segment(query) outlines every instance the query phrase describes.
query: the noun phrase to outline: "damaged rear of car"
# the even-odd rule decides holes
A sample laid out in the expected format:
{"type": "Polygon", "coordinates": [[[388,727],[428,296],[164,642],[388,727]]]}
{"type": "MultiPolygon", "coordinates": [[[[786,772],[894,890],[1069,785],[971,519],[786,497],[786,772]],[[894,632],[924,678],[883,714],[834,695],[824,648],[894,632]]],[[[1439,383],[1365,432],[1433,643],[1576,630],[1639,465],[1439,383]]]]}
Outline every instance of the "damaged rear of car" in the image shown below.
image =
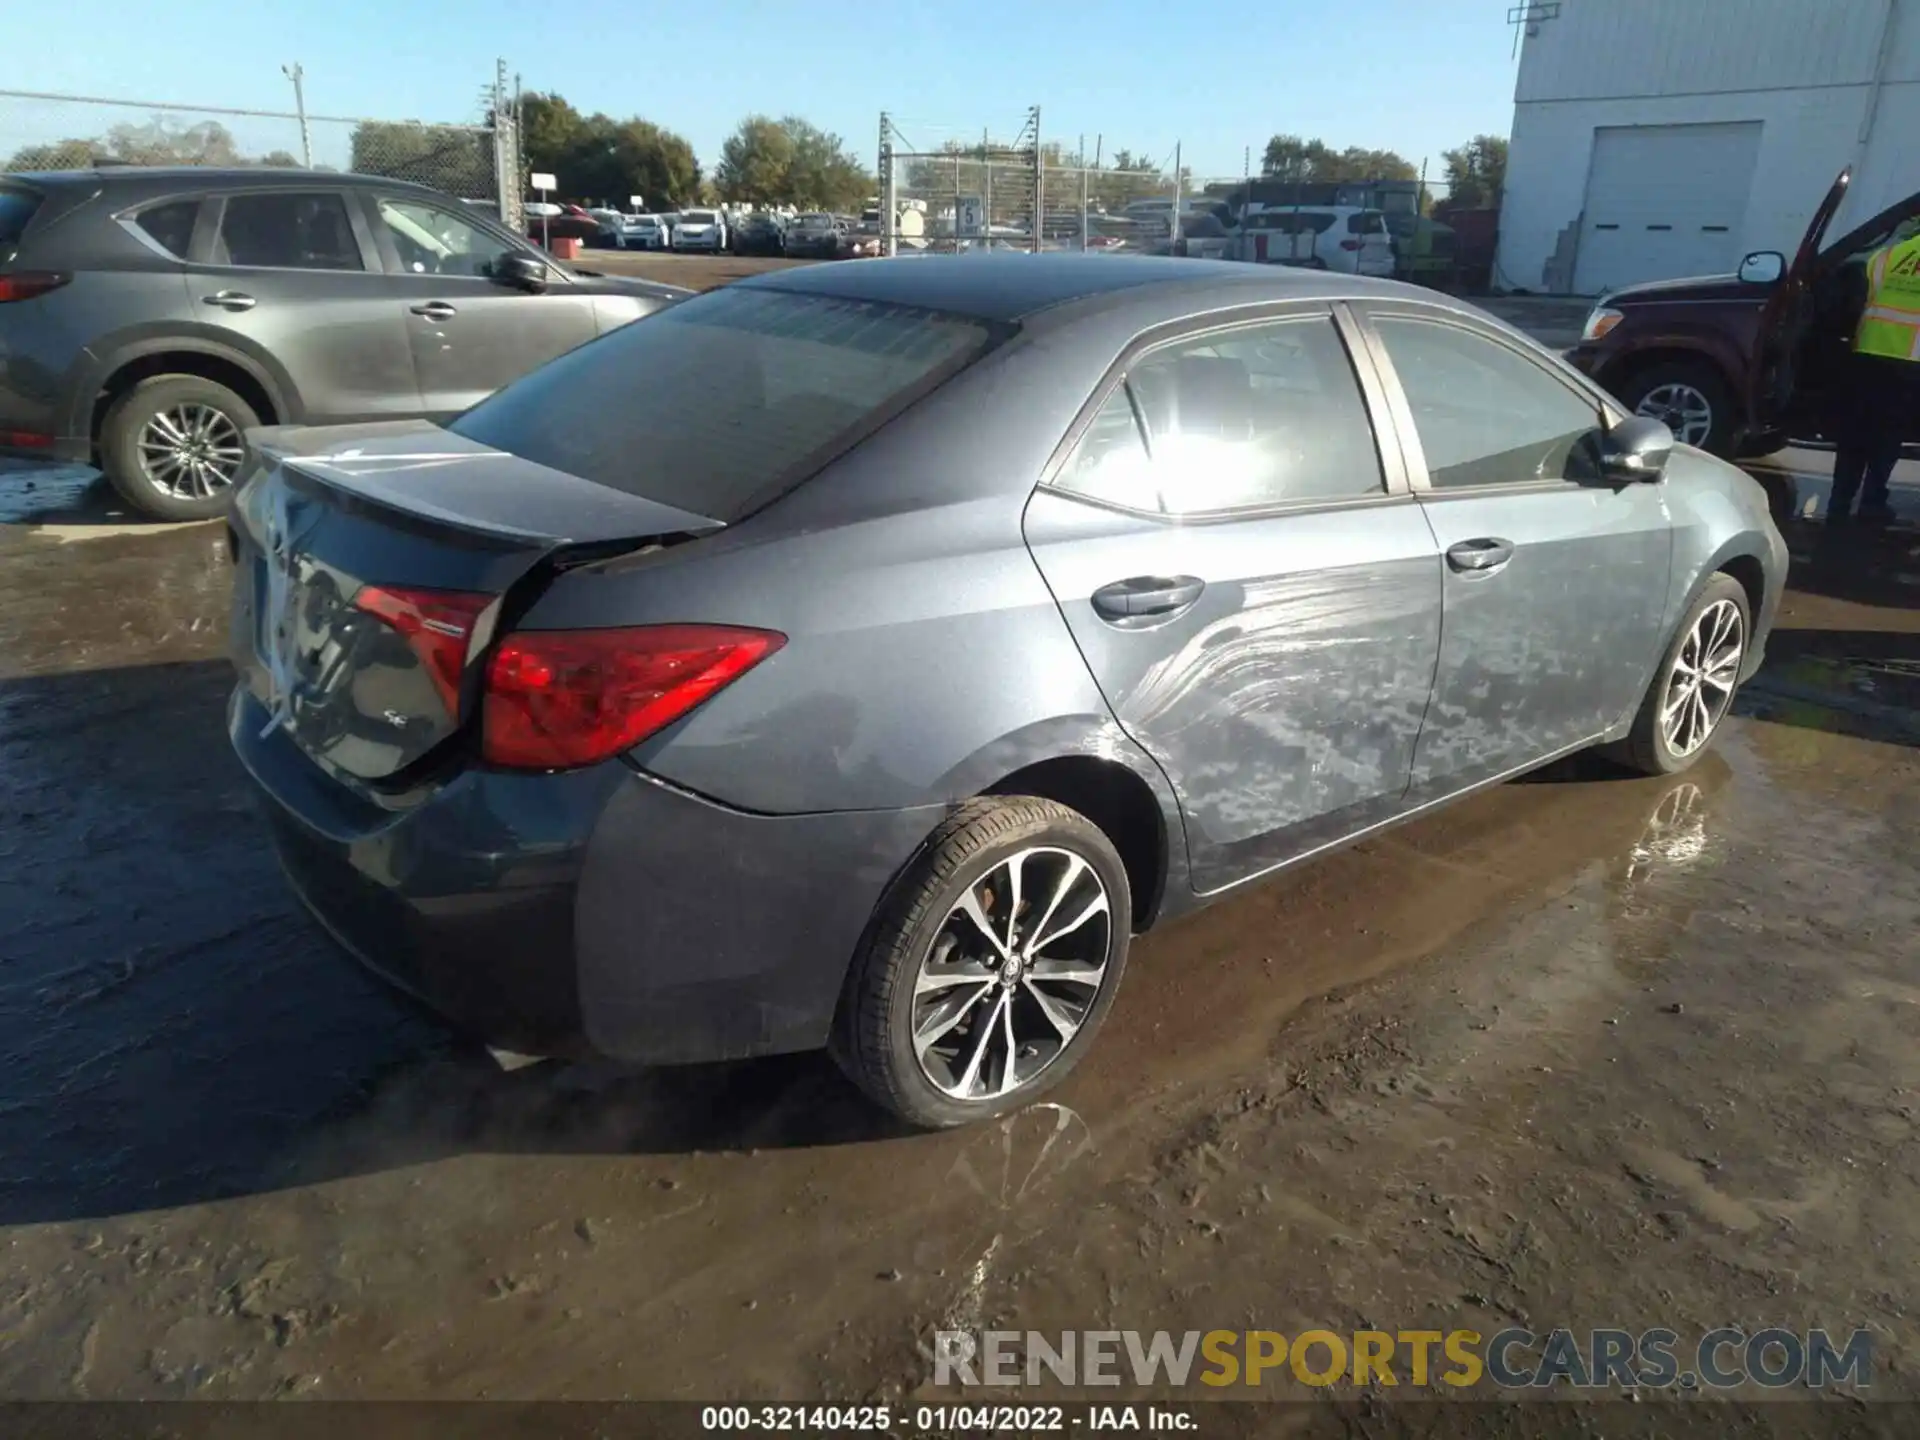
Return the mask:
{"type": "Polygon", "coordinates": [[[714,544],[985,348],[990,327],[890,307],[740,289],[610,335],[487,400],[445,430],[423,422],[253,432],[259,466],[236,495],[229,539],[237,570],[230,649],[240,677],[228,713],[231,742],[266,794],[271,831],[287,872],[306,905],[356,956],[497,1048],[535,1054],[605,1053],[649,1060],[703,1059],[820,1044],[841,976],[803,963],[801,915],[854,943],[876,896],[849,885],[817,899],[808,875],[858,873],[882,853],[896,866],[932,818],[878,813],[772,819],[653,778],[631,753],[783,650],[788,638],[764,618],[794,607],[761,582],[752,549],[714,544]],[[740,856],[793,851],[794,862],[760,886],[753,903],[796,907],[794,951],[726,944],[714,887],[740,856]],[[654,889],[637,910],[630,889],[637,870],[654,889]]]}

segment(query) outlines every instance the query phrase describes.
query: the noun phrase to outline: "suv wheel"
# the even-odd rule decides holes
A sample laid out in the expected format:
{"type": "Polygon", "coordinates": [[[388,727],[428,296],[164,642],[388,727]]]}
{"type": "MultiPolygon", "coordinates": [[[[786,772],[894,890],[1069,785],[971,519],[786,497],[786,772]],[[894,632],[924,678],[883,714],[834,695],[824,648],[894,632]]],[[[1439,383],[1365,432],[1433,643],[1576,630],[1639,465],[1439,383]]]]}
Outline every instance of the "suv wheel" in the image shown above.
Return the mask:
{"type": "Polygon", "coordinates": [[[261,421],[244,399],[227,387],[198,375],[162,375],[141,381],[111,406],[101,430],[100,451],[104,471],[121,496],[136,509],[159,520],[180,521],[208,518],[223,513],[230,490],[245,463],[244,431],[261,421]]]}
{"type": "Polygon", "coordinates": [[[1127,957],[1131,903],[1126,870],[1105,833],[1078,812],[1048,799],[1010,796],[978,799],[960,807],[933,833],[883,904],[852,968],[835,1029],[833,1052],[844,1071],[876,1102],[915,1125],[939,1129],[995,1116],[1023,1106],[1060,1081],[1084,1053],[1114,999],[1127,957]]]}
{"type": "Polygon", "coordinates": [[[1718,369],[1705,360],[1679,360],[1654,365],[1632,377],[1622,389],[1619,398],[1634,414],[1663,421],[1681,442],[1724,457],[1730,452],[1735,420],[1735,407],[1732,393],[1718,369]]]}

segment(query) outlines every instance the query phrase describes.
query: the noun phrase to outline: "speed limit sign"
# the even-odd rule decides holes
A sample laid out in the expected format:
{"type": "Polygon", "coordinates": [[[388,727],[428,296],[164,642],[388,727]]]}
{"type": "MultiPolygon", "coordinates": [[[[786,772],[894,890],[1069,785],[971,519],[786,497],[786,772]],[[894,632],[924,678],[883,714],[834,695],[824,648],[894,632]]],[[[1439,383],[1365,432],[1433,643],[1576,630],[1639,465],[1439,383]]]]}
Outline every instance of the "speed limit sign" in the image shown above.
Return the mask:
{"type": "Polygon", "coordinates": [[[957,197],[956,204],[956,234],[963,237],[977,237],[983,235],[986,229],[986,208],[982,197],[975,195],[957,197]]]}

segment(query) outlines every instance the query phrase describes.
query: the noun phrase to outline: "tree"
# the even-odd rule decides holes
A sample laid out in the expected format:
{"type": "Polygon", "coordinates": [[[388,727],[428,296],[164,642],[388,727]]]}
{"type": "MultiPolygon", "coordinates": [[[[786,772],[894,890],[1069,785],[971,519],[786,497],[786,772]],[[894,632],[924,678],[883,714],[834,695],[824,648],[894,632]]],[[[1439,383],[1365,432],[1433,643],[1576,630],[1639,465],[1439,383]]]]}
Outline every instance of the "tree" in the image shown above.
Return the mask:
{"type": "Polygon", "coordinates": [[[764,115],[757,114],[746,116],[724,144],[712,179],[722,199],[762,204],[790,200],[789,182],[794,160],[794,141],[784,125],[764,115]]]}
{"type": "Polygon", "coordinates": [[[1306,139],[1296,135],[1275,134],[1263,151],[1262,174],[1267,177],[1300,182],[1338,182],[1368,180],[1410,180],[1418,177],[1417,167],[1396,152],[1355,146],[1337,152],[1318,138],[1306,139]]]}
{"type": "Polygon", "coordinates": [[[795,189],[793,203],[826,210],[843,211],[857,209],[875,189],[875,179],[848,151],[841,136],[827,132],[798,117],[788,115],[780,123],[792,141],[794,149],[791,177],[795,189]]]}
{"type": "Polygon", "coordinates": [[[775,119],[756,113],[745,118],[725,144],[713,179],[721,199],[759,203],[791,203],[803,209],[847,211],[860,207],[876,188],[876,180],[846,148],[844,140],[795,115],[775,119]]]}
{"type": "Polygon", "coordinates": [[[677,205],[697,201],[700,191],[700,169],[691,146],[682,136],[635,116],[619,121],[603,113],[583,115],[557,94],[527,94],[521,99],[521,149],[530,173],[553,173],[566,196],[607,201],[623,207],[631,194],[645,194],[650,205],[677,205]]]}
{"type": "Polygon", "coordinates": [[[1334,158],[1332,152],[1319,139],[1307,140],[1295,135],[1277,134],[1270,138],[1263,153],[1262,175],[1285,180],[1301,182],[1332,178],[1324,173],[1334,158]]]}
{"type": "Polygon", "coordinates": [[[350,168],[357,173],[386,176],[427,185],[460,198],[491,198],[495,190],[494,158],[491,134],[468,129],[408,123],[362,122],[352,130],[350,168]]]}
{"type": "Polygon", "coordinates": [[[1449,185],[1448,204],[1450,208],[1493,208],[1501,205],[1509,146],[1507,138],[1483,134],[1475,137],[1458,148],[1442,152],[1449,185]]]}
{"type": "Polygon", "coordinates": [[[255,163],[293,166],[300,163],[286,151],[274,151],[254,162],[244,155],[227,127],[213,120],[186,125],[161,115],[145,122],[118,124],[95,138],[67,138],[52,143],[24,146],[7,159],[5,169],[16,171],[87,168],[99,162],[138,166],[183,165],[237,166],[255,163]]]}
{"type": "Polygon", "coordinates": [[[586,118],[560,96],[535,92],[521,96],[520,121],[520,143],[522,156],[531,172],[557,173],[581,138],[586,118]]]}
{"type": "Polygon", "coordinates": [[[90,168],[100,147],[93,141],[75,138],[70,138],[49,143],[26,146],[14,151],[3,167],[10,172],[48,171],[90,168]]]}

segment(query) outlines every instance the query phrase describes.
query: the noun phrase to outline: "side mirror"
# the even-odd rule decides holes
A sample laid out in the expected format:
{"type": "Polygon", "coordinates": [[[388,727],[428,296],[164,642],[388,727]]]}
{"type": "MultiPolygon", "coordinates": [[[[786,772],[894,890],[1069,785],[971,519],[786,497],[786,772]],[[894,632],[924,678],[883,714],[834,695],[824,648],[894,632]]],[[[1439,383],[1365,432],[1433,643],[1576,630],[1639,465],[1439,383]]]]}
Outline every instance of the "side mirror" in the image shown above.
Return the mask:
{"type": "Polygon", "coordinates": [[[1600,461],[1603,474],[1609,479],[1626,482],[1658,482],[1662,477],[1675,443],[1674,435],[1666,424],[1650,417],[1633,416],[1606,431],[1600,438],[1600,461]]]}
{"type": "Polygon", "coordinates": [[[1781,279],[1786,270],[1786,259],[1780,252],[1761,251],[1747,254],[1741,262],[1737,272],[1739,280],[1745,283],[1759,285],[1773,284],[1781,279]]]}
{"type": "Polygon", "coordinates": [[[509,252],[499,257],[491,268],[491,278],[499,284],[533,293],[544,292],[549,282],[549,267],[543,262],[525,253],[509,252]]]}

